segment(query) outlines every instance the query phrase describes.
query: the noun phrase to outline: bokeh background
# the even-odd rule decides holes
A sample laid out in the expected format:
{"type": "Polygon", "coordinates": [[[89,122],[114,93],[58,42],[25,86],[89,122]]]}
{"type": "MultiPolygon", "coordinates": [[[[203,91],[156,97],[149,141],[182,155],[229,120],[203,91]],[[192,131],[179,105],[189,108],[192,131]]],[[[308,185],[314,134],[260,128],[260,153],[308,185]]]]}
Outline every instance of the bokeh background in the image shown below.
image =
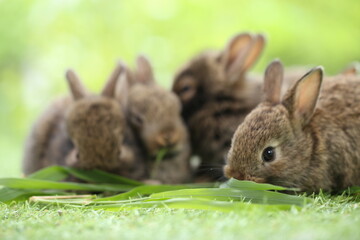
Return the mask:
{"type": "Polygon", "coordinates": [[[167,88],[171,85],[173,74],[177,68],[198,52],[207,48],[221,48],[233,34],[243,31],[263,32],[267,35],[268,43],[264,54],[253,71],[262,73],[268,62],[275,58],[280,58],[286,66],[305,65],[312,67],[316,65],[324,65],[327,74],[333,74],[341,70],[351,62],[360,60],[360,0],[339,1],[335,0],[318,1],[314,0],[221,0],[214,1],[208,0],[110,0],[106,1],[96,0],[0,0],[0,177],[21,176],[20,166],[24,139],[35,119],[52,99],[67,92],[63,71],[70,67],[76,69],[89,88],[94,91],[99,91],[118,58],[132,66],[135,58],[140,53],[146,54],[152,61],[158,81],[167,88]]]}

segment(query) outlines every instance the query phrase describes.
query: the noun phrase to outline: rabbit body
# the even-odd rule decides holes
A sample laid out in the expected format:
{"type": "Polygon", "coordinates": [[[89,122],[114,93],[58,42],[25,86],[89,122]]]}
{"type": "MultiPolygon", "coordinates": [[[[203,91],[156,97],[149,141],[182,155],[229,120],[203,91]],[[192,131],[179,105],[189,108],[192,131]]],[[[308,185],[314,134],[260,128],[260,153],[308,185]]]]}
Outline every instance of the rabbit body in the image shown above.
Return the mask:
{"type": "Polygon", "coordinates": [[[65,165],[66,159],[74,148],[74,145],[70,138],[69,134],[67,133],[65,121],[66,110],[73,100],[69,97],[64,97],[56,100],[51,103],[46,110],[42,113],[33,126],[26,141],[23,160],[23,174],[28,175],[42,168],[52,165],[65,165]]]}
{"type": "Polygon", "coordinates": [[[238,125],[242,122],[244,118],[262,99],[262,81],[260,77],[253,76],[249,77],[246,73],[260,54],[264,46],[265,40],[262,35],[251,36],[250,34],[244,33],[236,36],[230,41],[223,51],[206,51],[195,57],[181,69],[175,77],[172,89],[178,95],[182,105],[182,115],[189,129],[193,153],[201,158],[201,164],[196,176],[203,181],[217,180],[222,176],[222,172],[221,168],[224,163],[224,159],[230,147],[231,139],[238,125]]]}
{"type": "Polygon", "coordinates": [[[131,84],[129,92],[126,114],[128,123],[131,128],[136,139],[141,153],[140,157],[144,159],[147,171],[147,177],[153,180],[156,180],[162,183],[181,183],[189,181],[192,173],[190,167],[189,160],[191,152],[188,133],[180,114],[181,105],[175,94],[158,86],[155,81],[150,63],[145,57],[141,56],[137,60],[137,69],[133,72],[128,71],[127,77],[131,84]],[[165,156],[157,165],[156,158],[161,150],[166,150],[165,156]]]}
{"type": "Polygon", "coordinates": [[[307,192],[317,192],[321,189],[328,191],[338,191],[350,186],[360,185],[360,78],[354,75],[343,74],[332,78],[328,77],[323,82],[323,87],[319,96],[322,79],[322,69],[318,68],[311,71],[302,78],[288,91],[280,102],[280,91],[283,69],[277,61],[269,66],[265,75],[265,91],[266,99],[246,117],[243,123],[239,126],[234,135],[224,171],[227,177],[232,177],[242,180],[250,180],[258,182],[265,182],[290,187],[295,187],[307,192]]]}

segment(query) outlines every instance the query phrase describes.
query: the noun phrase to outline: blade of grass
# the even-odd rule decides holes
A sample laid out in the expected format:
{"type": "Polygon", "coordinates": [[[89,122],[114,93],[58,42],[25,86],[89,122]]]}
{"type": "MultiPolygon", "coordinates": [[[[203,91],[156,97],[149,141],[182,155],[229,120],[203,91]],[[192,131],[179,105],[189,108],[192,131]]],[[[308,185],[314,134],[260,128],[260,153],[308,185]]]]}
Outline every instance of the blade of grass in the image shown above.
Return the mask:
{"type": "Polygon", "coordinates": [[[253,209],[259,211],[274,211],[289,210],[293,208],[297,208],[298,207],[286,204],[272,205],[263,205],[240,202],[231,202],[202,199],[186,198],[164,199],[153,199],[145,198],[134,200],[116,201],[110,204],[108,202],[104,204],[92,204],[95,202],[90,198],[55,199],[57,198],[50,199],[38,197],[31,200],[34,202],[43,204],[58,205],[62,205],[76,207],[82,207],[94,209],[99,209],[111,211],[124,211],[142,208],[160,208],[179,209],[202,210],[211,210],[227,212],[253,209]]]}
{"type": "Polygon", "coordinates": [[[160,149],[156,156],[156,158],[154,166],[151,172],[150,177],[152,179],[154,179],[157,174],[159,167],[160,164],[166,154],[168,150],[169,149],[164,148],[162,149],[160,149]]]}
{"type": "Polygon", "coordinates": [[[151,194],[149,198],[188,198],[190,197],[200,199],[205,199],[223,201],[243,201],[262,204],[288,204],[301,206],[305,204],[308,199],[304,197],[296,196],[289,195],[276,192],[265,191],[257,190],[240,190],[228,188],[220,188],[216,189],[212,188],[204,188],[200,189],[188,189],[178,190],[151,194]]]}
{"type": "Polygon", "coordinates": [[[114,196],[103,198],[96,199],[95,201],[109,201],[126,200],[132,198],[138,198],[149,195],[155,193],[163,192],[167,191],[184,189],[193,188],[208,188],[214,185],[215,184],[189,184],[185,185],[146,185],[137,187],[127,192],[119,194],[114,196]]]}
{"type": "Polygon", "coordinates": [[[87,170],[77,169],[68,167],[64,167],[62,168],[70,174],[82,180],[89,181],[87,182],[101,183],[105,183],[124,184],[136,186],[144,185],[143,183],[130,179],[113,174],[109,173],[99,170],[95,169],[91,170],[87,170]]]}
{"type": "Polygon", "coordinates": [[[285,190],[292,191],[297,191],[300,189],[292,188],[288,188],[280,186],[278,186],[270,184],[262,183],[258,183],[250,181],[240,181],[236,179],[232,178],[226,182],[220,185],[220,188],[231,188],[243,190],[277,190],[281,191],[285,190]]]}
{"type": "Polygon", "coordinates": [[[66,196],[34,196],[30,197],[29,201],[32,202],[44,203],[53,204],[68,204],[85,205],[91,202],[96,196],[94,195],[70,195],[66,196]]]}
{"type": "Polygon", "coordinates": [[[0,202],[7,203],[9,203],[13,201],[23,201],[27,200],[30,196],[37,195],[63,195],[67,194],[67,193],[59,191],[46,191],[42,190],[24,189],[23,189],[3,188],[1,189],[0,190],[0,202]]]}
{"type": "Polygon", "coordinates": [[[355,195],[360,194],[360,186],[351,186],[353,187],[349,187],[346,191],[347,193],[351,195],[355,195]]]}
{"type": "Polygon", "coordinates": [[[142,208],[166,208],[175,209],[208,210],[213,210],[226,212],[237,211],[252,209],[257,210],[261,209],[265,211],[272,211],[289,210],[295,206],[287,205],[262,205],[252,204],[240,202],[228,202],[211,200],[201,199],[183,198],[178,199],[170,199],[157,201],[137,202],[121,204],[99,205],[92,206],[88,206],[88,208],[96,209],[100,209],[112,211],[120,211],[137,209],[142,208]]]}
{"type": "Polygon", "coordinates": [[[33,179],[11,178],[2,178],[0,181],[0,185],[11,188],[22,189],[51,189],[72,190],[76,190],[99,191],[105,191],[122,192],[127,191],[133,188],[133,186],[126,185],[120,184],[86,184],[82,183],[64,182],[57,182],[38,179],[33,179]]]}
{"type": "Polygon", "coordinates": [[[58,166],[49,166],[51,167],[44,168],[28,176],[28,178],[37,179],[47,180],[54,181],[61,181],[65,179],[65,178],[69,176],[69,174],[64,167],[58,166]]]}
{"type": "Polygon", "coordinates": [[[28,178],[55,181],[59,181],[63,180],[70,175],[72,175],[77,178],[88,182],[97,183],[104,183],[125,184],[129,185],[138,186],[143,185],[143,183],[130,179],[113,174],[102,171],[97,169],[89,170],[78,169],[69,167],[59,166],[51,166],[40,170],[28,176],[28,178]]]}
{"type": "Polygon", "coordinates": [[[30,199],[33,201],[32,202],[49,204],[64,205],[75,205],[79,206],[94,205],[102,205],[121,204],[126,204],[136,202],[145,202],[149,200],[151,201],[155,201],[164,200],[162,199],[151,199],[148,197],[134,199],[115,201],[104,201],[98,202],[100,201],[94,201],[97,200],[93,198],[96,196],[95,195],[91,195],[91,196],[95,196],[93,197],[89,198],[70,198],[72,197],[66,198],[60,198],[54,197],[46,198],[34,196],[34,198],[30,199]],[[87,201],[82,201],[85,199],[87,201]]]}

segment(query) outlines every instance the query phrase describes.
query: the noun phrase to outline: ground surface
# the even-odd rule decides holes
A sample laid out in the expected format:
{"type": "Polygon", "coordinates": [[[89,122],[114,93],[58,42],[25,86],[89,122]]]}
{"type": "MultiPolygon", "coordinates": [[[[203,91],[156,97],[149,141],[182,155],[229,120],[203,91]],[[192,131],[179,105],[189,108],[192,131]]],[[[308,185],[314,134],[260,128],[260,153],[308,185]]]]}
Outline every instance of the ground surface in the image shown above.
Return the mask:
{"type": "Polygon", "coordinates": [[[307,206],[300,210],[284,211],[272,213],[256,210],[251,210],[229,213],[216,212],[212,211],[158,209],[146,210],[136,210],[124,212],[112,212],[77,209],[66,207],[55,207],[45,208],[44,206],[19,203],[11,206],[0,204],[0,239],[98,239],[175,239],[194,239],[198,240],[225,239],[351,239],[360,239],[360,203],[352,198],[342,197],[316,197],[315,203],[307,206]]]}

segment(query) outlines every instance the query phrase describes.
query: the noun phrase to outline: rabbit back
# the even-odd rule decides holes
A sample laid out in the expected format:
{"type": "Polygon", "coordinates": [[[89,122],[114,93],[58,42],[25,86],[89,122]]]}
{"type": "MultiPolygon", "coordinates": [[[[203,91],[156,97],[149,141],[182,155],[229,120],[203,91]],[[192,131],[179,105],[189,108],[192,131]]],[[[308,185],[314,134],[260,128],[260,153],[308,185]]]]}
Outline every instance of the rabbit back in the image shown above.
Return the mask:
{"type": "Polygon", "coordinates": [[[325,146],[328,152],[329,170],[337,189],[341,189],[349,186],[360,185],[360,78],[355,76],[339,76],[332,78],[326,78],[323,86],[322,94],[319,99],[318,110],[315,114],[313,122],[317,125],[325,146]],[[326,115],[322,113],[326,111],[326,115]]]}
{"type": "Polygon", "coordinates": [[[73,99],[69,97],[65,97],[54,100],[35,122],[25,143],[25,149],[22,164],[24,174],[27,175],[32,173],[42,168],[52,165],[65,165],[65,160],[66,158],[74,148],[74,146],[66,130],[65,119],[66,112],[73,99]]]}

